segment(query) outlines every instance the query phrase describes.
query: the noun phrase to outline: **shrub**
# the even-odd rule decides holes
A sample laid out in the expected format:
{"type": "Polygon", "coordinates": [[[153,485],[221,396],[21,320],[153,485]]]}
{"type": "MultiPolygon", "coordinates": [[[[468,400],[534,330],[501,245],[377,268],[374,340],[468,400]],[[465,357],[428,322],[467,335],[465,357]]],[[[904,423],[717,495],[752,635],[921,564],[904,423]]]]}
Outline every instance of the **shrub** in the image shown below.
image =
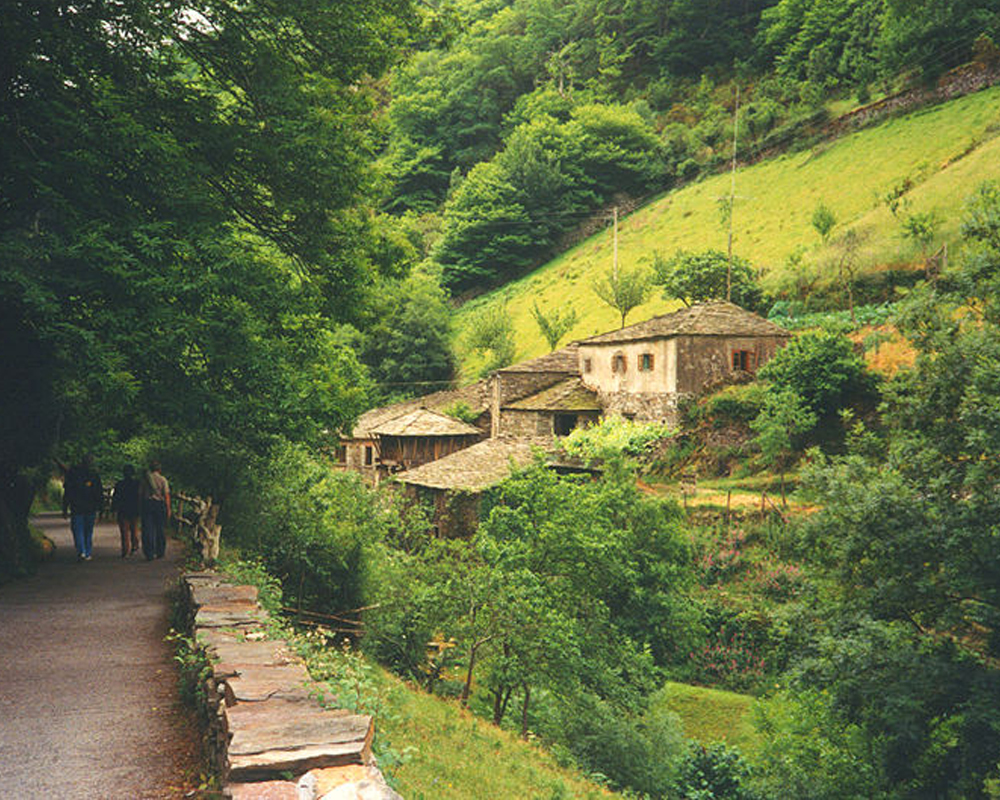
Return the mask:
{"type": "Polygon", "coordinates": [[[657,797],[665,796],[674,783],[677,765],[683,751],[683,739],[678,718],[671,712],[663,710],[649,711],[641,716],[627,713],[591,695],[583,695],[563,711],[561,725],[562,730],[561,743],[584,770],[604,776],[612,785],[657,797]]]}
{"type": "Polygon", "coordinates": [[[696,743],[688,750],[680,764],[675,788],[676,796],[682,800],[753,800],[756,796],[748,786],[752,771],[736,749],[720,744],[714,744],[707,747],[696,743]]]}
{"type": "Polygon", "coordinates": [[[702,574],[703,581],[707,586],[730,578],[744,569],[746,565],[743,554],[743,547],[746,537],[745,533],[739,529],[724,533],[720,538],[711,541],[704,546],[697,562],[702,574]]]}
{"type": "Polygon", "coordinates": [[[709,684],[718,684],[734,690],[748,690],[760,683],[766,673],[765,659],[742,632],[738,631],[730,635],[721,632],[702,646],[689,654],[689,664],[693,669],[696,679],[709,684]]]}

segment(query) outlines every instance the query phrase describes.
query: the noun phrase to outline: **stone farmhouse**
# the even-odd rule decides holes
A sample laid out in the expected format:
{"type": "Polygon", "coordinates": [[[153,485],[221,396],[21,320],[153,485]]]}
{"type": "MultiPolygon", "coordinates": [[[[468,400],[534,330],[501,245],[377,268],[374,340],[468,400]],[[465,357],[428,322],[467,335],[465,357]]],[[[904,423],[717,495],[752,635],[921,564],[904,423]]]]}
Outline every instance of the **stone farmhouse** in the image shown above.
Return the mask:
{"type": "Polygon", "coordinates": [[[371,485],[393,476],[409,496],[433,500],[439,530],[466,530],[475,518],[476,498],[485,489],[503,480],[513,467],[526,465],[537,452],[547,453],[553,469],[576,469],[555,457],[555,440],[612,413],[639,421],[678,422],[679,401],[726,382],[747,379],[791,338],[786,330],[729,302],[717,301],[692,306],[615,331],[581,340],[546,355],[497,370],[486,379],[460,390],[439,392],[399,404],[374,409],[361,416],[350,435],[342,438],[340,452],[341,467],[360,472],[371,485]],[[467,423],[454,418],[457,408],[467,423]]]}

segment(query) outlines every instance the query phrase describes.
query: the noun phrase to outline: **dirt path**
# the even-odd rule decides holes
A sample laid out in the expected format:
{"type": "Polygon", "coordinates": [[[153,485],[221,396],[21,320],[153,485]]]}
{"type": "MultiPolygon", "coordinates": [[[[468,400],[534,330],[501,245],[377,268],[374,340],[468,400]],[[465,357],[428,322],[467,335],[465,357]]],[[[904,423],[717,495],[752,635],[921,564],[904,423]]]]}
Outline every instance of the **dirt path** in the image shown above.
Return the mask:
{"type": "Polygon", "coordinates": [[[36,522],[58,546],[53,560],[41,566],[35,576],[0,587],[0,797],[11,800],[26,798],[101,798],[154,800],[186,796],[199,768],[199,733],[179,702],[171,648],[163,640],[168,628],[168,588],[178,574],[179,543],[169,540],[166,558],[146,563],[140,554],[121,560],[117,527],[101,523],[95,531],[93,561],[77,563],[67,521],[55,515],[38,517],[36,522]]]}

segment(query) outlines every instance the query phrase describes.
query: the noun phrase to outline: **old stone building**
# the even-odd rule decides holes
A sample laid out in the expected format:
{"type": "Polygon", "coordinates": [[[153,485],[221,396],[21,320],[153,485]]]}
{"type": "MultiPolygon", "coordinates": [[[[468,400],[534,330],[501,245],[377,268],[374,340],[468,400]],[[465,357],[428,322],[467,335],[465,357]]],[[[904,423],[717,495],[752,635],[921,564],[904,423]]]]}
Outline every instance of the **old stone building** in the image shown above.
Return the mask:
{"type": "Polygon", "coordinates": [[[592,337],[578,343],[577,350],[583,384],[597,393],[599,403],[604,412],[641,420],[677,422],[678,402],[686,396],[692,396],[737,374],[753,373],[790,339],[790,334],[778,326],[729,302],[717,301],[696,305],[612,332],[592,337]]]}
{"type": "Polygon", "coordinates": [[[691,306],[617,331],[588,338],[546,355],[497,370],[488,379],[456,391],[443,392],[367,412],[359,420],[351,436],[342,440],[343,467],[361,472],[373,484],[392,475],[412,497],[431,499],[440,530],[467,529],[483,489],[505,478],[512,467],[527,463],[540,446],[552,457],[555,440],[606,415],[617,414],[641,421],[677,422],[679,401],[728,380],[745,379],[771,358],[791,337],[784,329],[733,304],[720,301],[691,306]],[[460,407],[472,426],[447,415],[460,407]]]}
{"type": "Polygon", "coordinates": [[[372,409],[360,416],[351,433],[341,437],[336,461],[340,468],[360,473],[369,484],[376,485],[393,473],[431,461],[476,443],[490,434],[489,387],[485,380],[458,390],[437,392],[413,400],[372,409]],[[471,418],[471,424],[465,423],[448,414],[460,411],[464,418],[471,418]]]}

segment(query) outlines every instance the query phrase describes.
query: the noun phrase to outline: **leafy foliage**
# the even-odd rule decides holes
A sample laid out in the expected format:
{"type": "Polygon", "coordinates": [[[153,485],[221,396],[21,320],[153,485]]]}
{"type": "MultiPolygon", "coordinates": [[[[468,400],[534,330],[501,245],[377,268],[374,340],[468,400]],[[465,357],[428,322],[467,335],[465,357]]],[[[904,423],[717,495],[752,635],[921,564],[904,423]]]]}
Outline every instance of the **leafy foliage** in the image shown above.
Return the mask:
{"type": "Polygon", "coordinates": [[[671,259],[663,259],[658,253],[654,263],[655,282],[663,287],[664,296],[680,299],[687,305],[712,300],[727,300],[727,281],[729,282],[731,301],[750,310],[756,310],[761,304],[761,293],[756,276],[749,262],[734,255],[731,266],[726,253],[711,250],[697,253],[678,251],[671,259]]]}
{"type": "Polygon", "coordinates": [[[22,2],[11,9],[0,105],[4,204],[0,208],[0,302],[7,367],[22,388],[8,397],[12,447],[3,450],[3,505],[20,516],[6,487],[55,453],[71,458],[100,442],[119,443],[139,436],[177,455],[165,465],[181,482],[195,482],[218,497],[232,490],[227,462],[242,463],[283,437],[317,443],[323,429],[347,423],[364,402],[366,378],[352,352],[339,347],[330,319],[351,316],[370,273],[368,216],[354,211],[372,184],[367,162],[373,154],[370,93],[359,89],[366,76],[383,70],[404,33],[408,6],[372,0],[332,12],[306,0],[281,4],[205,2],[197,5],[22,2]]]}
{"type": "Polygon", "coordinates": [[[555,349],[559,341],[577,323],[577,315],[575,309],[555,309],[547,315],[534,303],[531,312],[533,317],[546,340],[551,351],[555,349]]]}
{"type": "Polygon", "coordinates": [[[593,282],[593,290],[601,301],[616,311],[621,316],[621,327],[624,328],[628,313],[643,303],[648,296],[651,288],[650,277],[642,267],[632,269],[623,269],[608,272],[593,282]]]}
{"type": "Polygon", "coordinates": [[[835,418],[839,409],[871,400],[875,389],[875,379],[868,371],[863,360],[853,349],[852,343],[845,337],[835,333],[821,331],[804,333],[794,338],[773,357],[759,372],[760,378],[768,381],[778,390],[786,389],[795,393],[809,411],[822,421],[835,418]]]}

